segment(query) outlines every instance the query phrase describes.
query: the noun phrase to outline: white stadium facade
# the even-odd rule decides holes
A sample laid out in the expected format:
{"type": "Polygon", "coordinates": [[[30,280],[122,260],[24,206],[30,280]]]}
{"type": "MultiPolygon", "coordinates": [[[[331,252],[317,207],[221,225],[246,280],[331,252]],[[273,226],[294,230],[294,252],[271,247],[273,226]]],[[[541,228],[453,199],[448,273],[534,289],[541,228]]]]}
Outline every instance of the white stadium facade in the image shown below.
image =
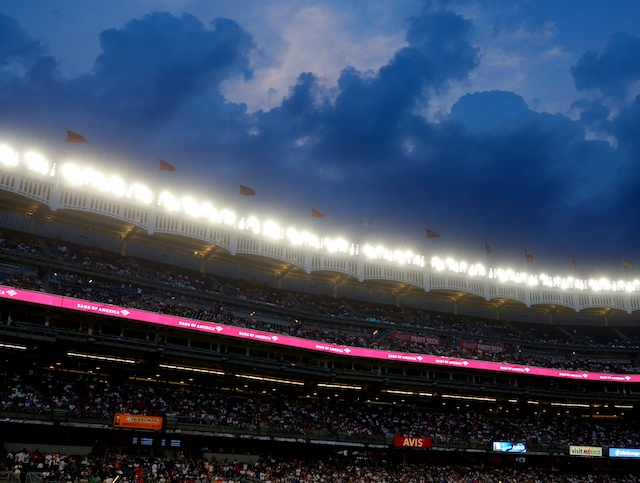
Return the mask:
{"type": "Polygon", "coordinates": [[[348,240],[255,218],[247,213],[235,213],[225,200],[196,199],[193,195],[159,193],[140,183],[125,181],[86,166],[70,164],[58,166],[33,153],[18,153],[4,145],[0,149],[0,227],[140,258],[236,279],[248,279],[283,289],[437,312],[507,321],[511,320],[531,323],[597,326],[629,326],[637,324],[640,310],[640,280],[589,280],[535,273],[533,267],[527,272],[423,255],[400,249],[368,245],[366,240],[348,240]]]}

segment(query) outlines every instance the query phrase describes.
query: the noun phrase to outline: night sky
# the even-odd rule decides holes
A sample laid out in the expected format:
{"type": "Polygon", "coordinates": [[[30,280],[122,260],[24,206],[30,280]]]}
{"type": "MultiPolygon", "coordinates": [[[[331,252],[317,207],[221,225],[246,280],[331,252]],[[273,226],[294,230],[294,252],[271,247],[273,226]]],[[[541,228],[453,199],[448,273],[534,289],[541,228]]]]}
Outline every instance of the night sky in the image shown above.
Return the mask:
{"type": "Polygon", "coordinates": [[[136,0],[3,0],[0,6],[0,141],[20,151],[36,148],[55,162],[71,160],[176,192],[196,194],[215,203],[327,235],[409,249],[502,267],[525,268],[525,248],[536,258],[527,270],[586,278],[602,275],[636,277],[640,264],[640,1],[622,0],[606,3],[594,0],[476,1],[427,2],[415,0],[294,1],[136,0]],[[66,128],[82,134],[88,143],[65,143],[66,128]],[[160,157],[176,167],[175,173],[158,170],[160,157]],[[255,189],[256,196],[239,196],[239,184],[255,189]],[[311,206],[325,214],[324,219],[311,218],[311,206]],[[426,240],[427,228],[441,236],[426,240]]]}

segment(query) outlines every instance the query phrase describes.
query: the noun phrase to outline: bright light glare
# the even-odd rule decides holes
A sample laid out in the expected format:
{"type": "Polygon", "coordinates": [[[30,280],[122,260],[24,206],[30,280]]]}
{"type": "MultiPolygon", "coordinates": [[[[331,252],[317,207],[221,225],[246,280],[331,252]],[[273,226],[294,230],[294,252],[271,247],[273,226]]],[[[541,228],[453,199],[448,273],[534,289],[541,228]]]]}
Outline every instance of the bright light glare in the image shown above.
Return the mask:
{"type": "MultiPolygon", "coordinates": [[[[239,222],[235,213],[227,209],[218,209],[208,202],[202,202],[189,195],[180,198],[166,191],[157,196],[157,205],[172,213],[181,211],[187,215],[205,219],[212,223],[223,224],[277,240],[287,239],[291,244],[304,246],[333,253],[347,254],[351,256],[363,255],[366,259],[383,260],[400,265],[412,265],[425,268],[425,257],[406,249],[389,249],[381,245],[355,244],[341,237],[321,237],[307,231],[290,228],[286,230],[274,220],[262,222],[253,216],[241,218],[239,222]]],[[[579,280],[572,277],[552,276],[544,274],[533,275],[507,268],[486,268],[480,264],[472,264],[449,257],[445,258],[433,257],[430,261],[431,269],[438,272],[446,272],[473,277],[485,277],[499,282],[533,287],[540,286],[558,290],[630,292],[640,292],[640,281],[610,280],[606,278],[579,280]]],[[[123,196],[144,204],[152,204],[155,195],[149,188],[138,183],[127,186],[128,182],[115,175],[107,175],[90,167],[79,167],[72,163],[65,163],[60,170],[60,179],[68,184],[87,187],[95,192],[108,193],[118,197],[123,196]]],[[[37,153],[27,152],[23,158],[27,170],[44,175],[55,176],[58,167],[37,153]]],[[[0,165],[16,167],[21,159],[20,155],[7,145],[0,145],[0,165]]]]}
{"type": "Polygon", "coordinates": [[[271,220],[267,220],[263,225],[262,234],[267,237],[275,239],[282,239],[282,229],[277,222],[271,220]]]}
{"type": "Polygon", "coordinates": [[[486,275],[486,269],[483,265],[479,264],[474,264],[469,267],[469,269],[468,274],[471,276],[476,277],[474,276],[485,277],[486,275]]]}
{"type": "Polygon", "coordinates": [[[65,163],[62,167],[61,172],[63,179],[69,183],[75,185],[82,185],[82,180],[80,176],[80,172],[81,172],[79,167],[72,163],[65,163]]]}
{"type": "Polygon", "coordinates": [[[158,201],[158,206],[161,206],[167,209],[168,211],[173,212],[180,210],[180,201],[177,197],[170,193],[165,191],[160,194],[158,201]]]}
{"type": "Polygon", "coordinates": [[[367,244],[363,248],[363,252],[366,257],[372,259],[378,259],[382,258],[386,250],[383,246],[379,245],[375,247],[367,244]]]}
{"type": "Polygon", "coordinates": [[[153,199],[153,194],[151,190],[145,186],[138,183],[133,183],[129,188],[127,192],[127,197],[146,204],[150,204],[153,199]]]}
{"type": "Polygon", "coordinates": [[[292,244],[296,245],[300,245],[307,246],[318,249],[321,247],[320,239],[318,236],[311,233],[307,231],[299,231],[294,228],[289,228],[287,232],[287,237],[292,244]]]}
{"type": "Polygon", "coordinates": [[[193,198],[189,196],[184,196],[181,201],[181,205],[184,212],[188,215],[194,217],[199,217],[203,216],[203,210],[201,205],[193,198]]]}
{"type": "Polygon", "coordinates": [[[330,252],[335,253],[335,252],[346,253],[349,249],[349,245],[347,241],[342,238],[338,238],[334,239],[330,238],[324,238],[323,243],[324,247],[330,252]]]}
{"type": "Polygon", "coordinates": [[[115,175],[111,175],[107,180],[106,187],[108,192],[113,194],[118,197],[124,196],[126,191],[126,187],[124,181],[119,177],[115,175]]]}
{"type": "MultiPolygon", "coordinates": [[[[423,268],[425,264],[423,256],[415,254],[410,250],[406,250],[398,249],[394,250],[388,249],[381,245],[374,246],[367,244],[362,247],[362,252],[364,256],[370,259],[381,259],[403,265],[407,264],[416,265],[423,268]]],[[[355,248],[348,249],[348,253],[355,253],[355,248]]],[[[432,265],[436,259],[432,260],[432,265]]]]}
{"type": "Polygon", "coordinates": [[[236,214],[228,209],[224,209],[221,213],[222,224],[223,223],[227,225],[234,225],[236,220],[236,214]]]}
{"type": "Polygon", "coordinates": [[[5,145],[0,145],[0,163],[6,166],[13,167],[17,166],[19,157],[17,152],[5,145]]]}
{"type": "Polygon", "coordinates": [[[431,261],[431,267],[436,270],[438,271],[442,271],[444,270],[446,266],[444,260],[441,259],[437,257],[433,257],[431,261]]]}
{"type": "Polygon", "coordinates": [[[37,153],[32,152],[28,152],[24,155],[24,159],[28,170],[35,172],[42,175],[47,175],[50,169],[49,166],[49,161],[41,155],[37,153]]]}
{"type": "Polygon", "coordinates": [[[258,234],[260,233],[260,224],[259,220],[255,217],[251,216],[252,217],[245,218],[243,217],[238,223],[238,228],[242,230],[246,230],[258,234]]]}

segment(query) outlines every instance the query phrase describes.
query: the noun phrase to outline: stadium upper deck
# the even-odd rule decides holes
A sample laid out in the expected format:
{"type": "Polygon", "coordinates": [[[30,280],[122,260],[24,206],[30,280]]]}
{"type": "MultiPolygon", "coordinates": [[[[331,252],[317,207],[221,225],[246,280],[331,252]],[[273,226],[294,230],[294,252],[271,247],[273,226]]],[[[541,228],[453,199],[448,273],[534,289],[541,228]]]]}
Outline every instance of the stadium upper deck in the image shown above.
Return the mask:
{"type": "Polygon", "coordinates": [[[626,326],[635,324],[640,305],[640,281],[581,280],[486,268],[481,265],[434,258],[428,260],[422,255],[400,250],[389,250],[321,236],[239,215],[187,197],[181,199],[165,193],[155,197],[151,191],[136,184],[113,188],[105,175],[81,169],[52,177],[49,169],[36,170],[33,166],[20,166],[18,154],[12,167],[5,152],[0,159],[0,226],[14,230],[101,248],[109,251],[231,277],[257,280],[283,289],[318,293],[392,305],[503,320],[564,324],[626,326]]]}

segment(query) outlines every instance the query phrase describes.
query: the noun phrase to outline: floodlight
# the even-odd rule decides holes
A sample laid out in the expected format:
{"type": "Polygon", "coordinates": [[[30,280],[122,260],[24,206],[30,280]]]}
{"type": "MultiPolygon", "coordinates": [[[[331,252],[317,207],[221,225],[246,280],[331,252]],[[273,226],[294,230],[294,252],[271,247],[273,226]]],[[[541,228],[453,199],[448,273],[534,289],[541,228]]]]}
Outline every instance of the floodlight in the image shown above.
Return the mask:
{"type": "Polygon", "coordinates": [[[321,243],[320,238],[316,235],[306,231],[305,232],[304,230],[303,235],[304,244],[313,248],[318,249],[321,247],[321,243]]]}
{"type": "Polygon", "coordinates": [[[198,218],[203,216],[203,212],[202,205],[196,200],[190,196],[185,196],[180,200],[180,204],[184,213],[190,216],[198,218]]]}
{"type": "Polygon", "coordinates": [[[347,241],[341,238],[331,239],[333,238],[324,238],[323,243],[324,247],[330,252],[340,252],[345,253],[348,249],[348,245],[347,241]]]}
{"type": "Polygon", "coordinates": [[[106,179],[103,173],[97,171],[91,170],[85,170],[85,184],[86,184],[95,189],[102,192],[106,191],[108,187],[106,179]]]}
{"type": "Polygon", "coordinates": [[[235,213],[227,209],[223,209],[221,213],[222,224],[223,223],[227,225],[234,225],[235,223],[236,217],[235,213]]]}
{"type": "Polygon", "coordinates": [[[282,239],[282,229],[276,222],[271,220],[267,220],[263,225],[262,232],[263,235],[270,238],[277,239],[277,240],[282,239]]]}
{"type": "Polygon", "coordinates": [[[442,271],[446,268],[445,261],[441,259],[438,257],[433,257],[431,261],[431,267],[438,271],[442,271]]]}
{"type": "Polygon", "coordinates": [[[153,194],[151,190],[145,186],[138,183],[133,183],[127,191],[127,197],[141,202],[145,204],[150,204],[153,199],[153,194]]]}
{"type": "Polygon", "coordinates": [[[261,223],[255,216],[251,216],[247,218],[246,225],[246,229],[253,232],[253,233],[258,234],[260,233],[260,227],[261,223]]]}
{"type": "Polygon", "coordinates": [[[9,147],[5,145],[0,145],[0,164],[10,167],[14,167],[18,165],[19,154],[9,147]]]}
{"type": "Polygon", "coordinates": [[[32,152],[28,152],[24,155],[24,159],[28,170],[35,172],[42,175],[47,175],[49,172],[49,161],[45,159],[42,155],[32,152]]]}
{"type": "Polygon", "coordinates": [[[375,251],[372,245],[367,244],[363,246],[362,250],[364,255],[368,258],[375,258],[375,251]]]}
{"type": "Polygon", "coordinates": [[[300,232],[294,228],[289,228],[286,233],[286,235],[290,242],[294,245],[301,245],[302,243],[302,238],[300,232]]]}
{"type": "Polygon", "coordinates": [[[160,195],[158,199],[158,206],[162,206],[168,210],[168,211],[173,212],[180,210],[180,202],[178,198],[172,194],[164,190],[160,195]]]}

